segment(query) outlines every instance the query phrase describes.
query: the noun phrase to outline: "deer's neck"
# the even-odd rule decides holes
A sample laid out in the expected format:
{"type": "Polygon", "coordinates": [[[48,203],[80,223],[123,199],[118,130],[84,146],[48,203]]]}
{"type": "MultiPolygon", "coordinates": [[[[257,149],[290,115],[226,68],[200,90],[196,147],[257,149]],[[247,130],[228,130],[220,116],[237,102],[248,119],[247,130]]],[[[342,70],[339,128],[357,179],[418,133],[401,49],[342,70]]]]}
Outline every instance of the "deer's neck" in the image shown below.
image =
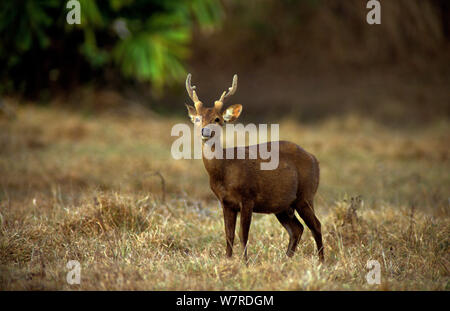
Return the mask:
{"type": "MultiPolygon", "coordinates": [[[[204,152],[204,143],[202,143],[202,158],[205,168],[210,176],[218,176],[222,174],[224,161],[223,159],[218,159],[214,157],[212,159],[208,159],[205,155],[204,152]]],[[[215,153],[215,146],[212,146],[211,151],[215,153]]]]}

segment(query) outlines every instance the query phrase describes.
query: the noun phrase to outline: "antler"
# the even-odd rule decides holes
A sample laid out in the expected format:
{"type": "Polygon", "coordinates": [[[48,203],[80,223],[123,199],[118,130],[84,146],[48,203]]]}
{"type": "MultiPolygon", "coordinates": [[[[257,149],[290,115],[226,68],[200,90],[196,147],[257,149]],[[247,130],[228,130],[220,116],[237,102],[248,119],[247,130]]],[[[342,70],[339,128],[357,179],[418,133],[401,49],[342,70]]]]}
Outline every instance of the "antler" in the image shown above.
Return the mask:
{"type": "Polygon", "coordinates": [[[195,91],[196,86],[192,86],[191,83],[191,79],[192,75],[190,73],[187,75],[186,84],[186,89],[190,98],[191,98],[194,103],[196,110],[198,111],[202,105],[202,104],[199,100],[195,91]]]}
{"type": "Polygon", "coordinates": [[[226,99],[235,93],[237,88],[238,77],[236,73],[233,77],[232,85],[229,89],[228,92],[226,91],[223,92],[219,100],[217,101],[215,101],[215,106],[216,110],[220,111],[224,103],[225,99],[226,99]]]}

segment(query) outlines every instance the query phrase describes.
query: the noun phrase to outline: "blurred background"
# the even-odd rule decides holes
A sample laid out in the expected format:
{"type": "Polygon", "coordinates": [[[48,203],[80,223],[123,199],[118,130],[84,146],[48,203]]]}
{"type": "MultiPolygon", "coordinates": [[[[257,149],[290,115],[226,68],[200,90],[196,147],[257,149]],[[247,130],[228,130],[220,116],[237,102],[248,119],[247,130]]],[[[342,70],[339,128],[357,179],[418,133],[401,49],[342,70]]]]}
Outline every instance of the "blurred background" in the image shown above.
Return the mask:
{"type": "Polygon", "coordinates": [[[67,1],[41,0],[23,0],[0,2],[0,96],[1,100],[0,169],[4,197],[16,196],[20,200],[39,194],[61,192],[61,197],[71,200],[89,189],[143,191],[157,194],[192,195],[198,198],[213,199],[201,161],[173,160],[170,154],[171,143],[176,139],[170,136],[171,127],[178,122],[189,123],[184,103],[191,103],[185,89],[186,74],[191,71],[200,99],[209,106],[230,86],[234,72],[239,75],[238,90],[228,104],[241,103],[244,108],[240,121],[244,123],[281,123],[280,139],[292,140],[318,156],[322,164],[321,195],[328,204],[347,194],[363,194],[372,201],[409,202],[419,200],[429,207],[448,205],[449,127],[450,99],[450,3],[444,0],[402,0],[381,2],[381,25],[370,25],[366,22],[367,0],[252,0],[246,1],[224,0],[110,0],[106,1],[80,0],[81,24],[67,24],[67,1]]]}
{"type": "Polygon", "coordinates": [[[367,0],[254,0],[246,1],[224,0],[150,0],[81,0],[81,25],[66,23],[67,1],[49,0],[22,0],[1,2],[0,10],[0,91],[3,97],[14,97],[24,101],[30,100],[40,105],[59,104],[90,110],[121,109],[138,104],[159,113],[185,114],[183,102],[187,101],[183,82],[187,72],[191,72],[200,97],[205,102],[212,103],[231,82],[232,75],[237,72],[240,78],[238,91],[233,101],[245,104],[244,118],[254,121],[272,121],[287,115],[304,122],[350,113],[369,116],[389,125],[418,125],[449,115],[450,49],[450,4],[444,0],[411,1],[407,0],[383,1],[381,7],[382,25],[370,25],[366,23],[367,0]]]}

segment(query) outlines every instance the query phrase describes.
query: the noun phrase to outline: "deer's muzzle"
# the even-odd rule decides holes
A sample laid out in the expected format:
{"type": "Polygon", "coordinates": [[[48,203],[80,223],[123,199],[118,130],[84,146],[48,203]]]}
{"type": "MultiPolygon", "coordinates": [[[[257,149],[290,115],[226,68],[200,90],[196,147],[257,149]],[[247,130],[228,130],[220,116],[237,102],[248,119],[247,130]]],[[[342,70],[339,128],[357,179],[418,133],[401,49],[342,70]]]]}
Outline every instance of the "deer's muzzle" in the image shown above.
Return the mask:
{"type": "Polygon", "coordinates": [[[202,128],[201,132],[202,138],[207,139],[211,137],[211,132],[212,132],[210,128],[204,127],[206,128],[202,128]]]}

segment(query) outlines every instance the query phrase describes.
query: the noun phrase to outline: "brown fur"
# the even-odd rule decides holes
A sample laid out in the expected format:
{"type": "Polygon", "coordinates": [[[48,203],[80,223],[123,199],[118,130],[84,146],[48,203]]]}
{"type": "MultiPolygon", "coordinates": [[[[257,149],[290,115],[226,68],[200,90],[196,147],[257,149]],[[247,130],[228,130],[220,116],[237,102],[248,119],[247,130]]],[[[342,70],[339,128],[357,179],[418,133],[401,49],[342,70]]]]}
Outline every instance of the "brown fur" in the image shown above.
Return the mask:
{"type": "MultiPolygon", "coordinates": [[[[260,158],[254,159],[249,159],[249,149],[247,145],[245,159],[209,159],[203,157],[204,164],[210,179],[210,187],[222,205],[224,217],[227,247],[226,252],[227,256],[231,258],[234,239],[237,215],[240,211],[240,236],[244,249],[244,256],[247,260],[247,247],[248,235],[253,212],[260,213],[273,213],[287,231],[290,237],[287,253],[288,257],[293,255],[303,232],[303,227],[295,215],[295,210],[312,232],[317,245],[320,261],[324,260],[321,229],[321,225],[314,213],[314,197],[319,185],[319,163],[314,156],[292,142],[280,141],[278,145],[279,151],[279,166],[273,170],[260,170],[260,163],[264,161],[260,158]]],[[[213,123],[224,126],[224,117],[226,113],[234,115],[230,121],[234,121],[241,114],[242,106],[238,105],[230,106],[223,114],[215,108],[206,108],[197,100],[196,105],[197,109],[191,106],[187,106],[190,115],[193,120],[198,116],[202,117],[202,128],[213,123]]],[[[273,144],[268,142],[269,150],[273,144]]],[[[237,155],[237,149],[233,153],[237,155]]]]}

